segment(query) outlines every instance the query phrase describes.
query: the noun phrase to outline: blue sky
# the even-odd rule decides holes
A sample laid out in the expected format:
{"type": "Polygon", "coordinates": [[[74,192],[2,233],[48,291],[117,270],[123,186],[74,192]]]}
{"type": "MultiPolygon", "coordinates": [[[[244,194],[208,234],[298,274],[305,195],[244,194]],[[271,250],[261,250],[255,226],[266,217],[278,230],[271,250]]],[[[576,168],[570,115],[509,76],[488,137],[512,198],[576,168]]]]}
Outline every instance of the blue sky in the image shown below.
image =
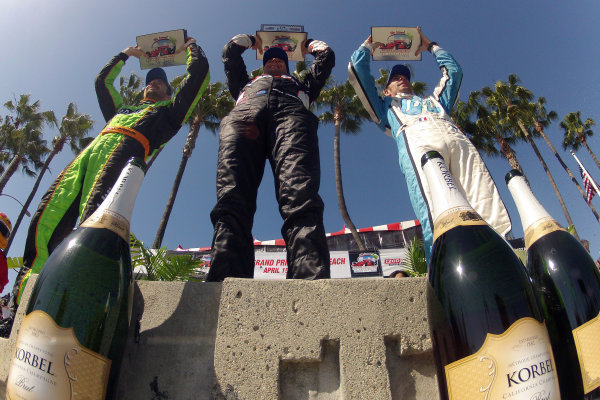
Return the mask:
{"type": "MultiPolygon", "coordinates": [[[[53,109],[60,119],[69,102],[76,102],[80,112],[89,113],[96,122],[92,135],[102,130],[103,122],[92,85],[96,74],[111,57],[129,45],[134,45],[136,35],[185,28],[204,50],[209,60],[212,81],[222,81],[224,76],[220,55],[224,44],[237,33],[254,33],[262,23],[304,25],[309,37],[326,41],[336,52],[335,80],[342,83],[347,77],[347,64],[352,53],[369,34],[371,26],[422,26],[423,32],[453,54],[463,68],[464,76],[460,99],[466,99],[469,93],[516,73],[526,88],[547,99],[548,108],[557,111],[560,121],[568,112],[581,110],[583,118],[592,118],[600,125],[600,80],[597,74],[600,8],[597,1],[585,0],[569,3],[553,1],[531,1],[475,2],[462,0],[451,2],[418,1],[414,2],[315,0],[290,3],[262,1],[244,2],[224,0],[212,2],[170,1],[115,1],[91,2],[68,0],[41,1],[23,0],[4,0],[0,18],[0,34],[3,39],[0,96],[1,104],[26,92],[41,101],[42,109],[53,109]]],[[[358,228],[413,219],[414,215],[398,165],[395,143],[367,121],[358,135],[342,137],[342,162],[346,199],[350,214],[358,228]]],[[[169,248],[210,246],[212,235],[209,213],[214,205],[217,137],[206,131],[201,131],[194,153],[188,164],[163,243],[169,248]]],[[[185,126],[167,146],[145,179],[132,217],[132,231],[148,245],[152,243],[176,173],[187,131],[185,126]]],[[[600,256],[599,224],[544,142],[538,139],[538,145],[557,182],[580,235],[590,241],[594,259],[600,256]]],[[[328,232],[340,230],[344,224],[337,208],[333,168],[333,125],[321,125],[319,129],[322,174],[321,193],[325,203],[325,227],[328,232]]],[[[550,213],[563,225],[567,223],[546,176],[529,145],[516,145],[517,154],[537,196],[550,213]]],[[[267,166],[259,195],[253,234],[260,240],[280,238],[281,221],[274,198],[273,181],[267,166]]],[[[511,215],[515,237],[523,236],[520,220],[503,178],[510,168],[504,159],[484,157],[511,215]]],[[[427,82],[432,87],[438,82],[440,74],[432,55],[425,53],[421,62],[413,62],[414,79],[427,82]]],[[[42,195],[59,172],[75,156],[66,149],[53,162],[29,211],[33,213],[42,195]]],[[[34,181],[18,172],[3,191],[24,202],[34,181]]],[[[556,121],[546,131],[569,167],[576,173],[576,165],[571,156],[560,147],[562,131],[556,121]]],[[[8,256],[21,256],[29,220],[25,218],[8,256]]],[[[0,209],[15,221],[19,211],[18,203],[3,195],[0,199],[0,209]]],[[[584,149],[577,154],[591,174],[600,182],[600,172],[584,149]]],[[[145,76],[136,60],[130,59],[123,70],[124,75],[134,72],[145,76]]],[[[250,71],[260,65],[253,52],[247,52],[244,59],[250,71]]],[[[588,142],[600,157],[599,132],[588,142]]],[[[183,67],[170,67],[166,72],[171,79],[183,72],[183,67]]],[[[385,62],[373,62],[372,71],[391,66],[385,62]]],[[[55,132],[48,130],[45,138],[50,141],[55,132]]],[[[592,203],[600,209],[600,202],[595,198],[592,203]]],[[[0,106],[0,117],[8,112],[0,106]]]]}

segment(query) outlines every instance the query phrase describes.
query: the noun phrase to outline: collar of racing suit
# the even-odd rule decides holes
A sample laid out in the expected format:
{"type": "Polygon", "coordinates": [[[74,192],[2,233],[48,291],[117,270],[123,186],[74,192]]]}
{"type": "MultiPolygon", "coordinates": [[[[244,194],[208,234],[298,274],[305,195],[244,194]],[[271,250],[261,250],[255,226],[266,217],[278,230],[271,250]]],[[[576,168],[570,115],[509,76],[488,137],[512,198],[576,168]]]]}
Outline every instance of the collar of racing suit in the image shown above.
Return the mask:
{"type": "Polygon", "coordinates": [[[294,77],[286,74],[279,76],[263,74],[258,76],[248,83],[236,101],[237,104],[246,98],[245,94],[248,88],[252,87],[256,82],[260,82],[261,80],[270,78],[271,82],[268,90],[299,100],[308,110],[310,105],[309,96],[303,84],[294,77]],[[295,84],[295,89],[293,92],[281,90],[273,85],[279,80],[283,80],[291,82],[295,84]]]}

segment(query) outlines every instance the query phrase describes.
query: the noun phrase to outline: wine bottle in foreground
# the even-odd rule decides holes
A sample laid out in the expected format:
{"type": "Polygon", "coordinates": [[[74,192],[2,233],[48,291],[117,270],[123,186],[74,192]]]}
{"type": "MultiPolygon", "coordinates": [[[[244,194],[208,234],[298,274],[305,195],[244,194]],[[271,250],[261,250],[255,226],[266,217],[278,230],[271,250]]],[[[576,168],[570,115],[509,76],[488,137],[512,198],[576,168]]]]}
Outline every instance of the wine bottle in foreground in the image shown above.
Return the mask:
{"type": "Polygon", "coordinates": [[[520,214],[525,237],[525,243],[527,250],[527,267],[544,313],[557,366],[557,372],[563,398],[574,399],[590,398],[600,398],[600,345],[600,273],[593,259],[580,242],[557,223],[536,199],[521,172],[517,170],[512,170],[504,177],[520,214]]]}
{"type": "Polygon", "coordinates": [[[525,268],[508,243],[485,222],[468,203],[455,184],[442,157],[436,152],[427,152],[422,159],[422,166],[432,199],[432,219],[434,223],[434,238],[428,274],[428,311],[441,398],[454,400],[493,399],[529,400],[534,399],[561,399],[550,342],[543,318],[525,268]]]}
{"type": "Polygon", "coordinates": [[[145,172],[145,163],[140,159],[132,159],[126,166],[108,196],[94,213],[64,240],[52,253],[44,265],[34,286],[13,352],[7,385],[7,399],[44,400],[89,399],[101,399],[114,397],[120,364],[130,322],[133,292],[131,263],[129,245],[129,224],[135,200],[145,172]]]}

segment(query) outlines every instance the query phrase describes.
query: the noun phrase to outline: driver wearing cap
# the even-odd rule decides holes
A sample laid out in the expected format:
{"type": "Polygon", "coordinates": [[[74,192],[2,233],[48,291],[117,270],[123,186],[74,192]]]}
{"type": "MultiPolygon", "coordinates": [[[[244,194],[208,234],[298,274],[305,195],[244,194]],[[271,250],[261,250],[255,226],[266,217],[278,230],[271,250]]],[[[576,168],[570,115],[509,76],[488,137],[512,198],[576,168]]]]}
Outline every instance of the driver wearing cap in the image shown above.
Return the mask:
{"type": "Polygon", "coordinates": [[[185,44],[187,59],[187,74],[174,95],[164,70],[160,68],[151,69],[147,74],[142,99],[138,104],[128,106],[113,84],[129,57],[147,57],[139,47],[128,47],[111,59],[98,75],[95,82],[96,93],[102,113],[107,123],[99,134],[59,175],[45,194],[30,224],[23,258],[24,266],[20,271],[13,290],[16,303],[11,306],[14,313],[27,279],[31,273],[39,273],[50,253],[74,229],[77,219],[81,223],[94,212],[111,189],[127,161],[134,156],[146,158],[169,141],[187,120],[209,82],[209,70],[207,58],[194,39],[189,36],[185,44]]]}

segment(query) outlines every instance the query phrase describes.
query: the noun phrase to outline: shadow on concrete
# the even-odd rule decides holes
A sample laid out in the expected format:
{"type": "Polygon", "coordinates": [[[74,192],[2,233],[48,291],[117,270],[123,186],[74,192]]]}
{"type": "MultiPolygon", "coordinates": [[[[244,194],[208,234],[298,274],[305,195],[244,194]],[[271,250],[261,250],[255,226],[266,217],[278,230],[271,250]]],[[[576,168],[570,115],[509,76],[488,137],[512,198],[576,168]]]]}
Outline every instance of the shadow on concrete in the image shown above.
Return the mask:
{"type": "Polygon", "coordinates": [[[386,350],[386,368],[388,372],[392,400],[400,400],[417,399],[417,393],[421,393],[421,389],[419,385],[436,385],[436,371],[432,351],[423,353],[403,356],[399,356],[400,342],[400,336],[388,336],[384,338],[386,350]]]}
{"type": "Polygon", "coordinates": [[[311,361],[281,360],[279,369],[280,373],[280,399],[291,400],[341,400],[342,396],[340,392],[340,344],[338,340],[321,340],[321,361],[311,361]]]}
{"type": "Polygon", "coordinates": [[[214,367],[214,354],[219,305],[222,287],[220,283],[186,282],[143,282],[136,283],[131,327],[121,369],[117,399],[141,399],[162,400],[211,399],[216,382],[214,367]]]}

